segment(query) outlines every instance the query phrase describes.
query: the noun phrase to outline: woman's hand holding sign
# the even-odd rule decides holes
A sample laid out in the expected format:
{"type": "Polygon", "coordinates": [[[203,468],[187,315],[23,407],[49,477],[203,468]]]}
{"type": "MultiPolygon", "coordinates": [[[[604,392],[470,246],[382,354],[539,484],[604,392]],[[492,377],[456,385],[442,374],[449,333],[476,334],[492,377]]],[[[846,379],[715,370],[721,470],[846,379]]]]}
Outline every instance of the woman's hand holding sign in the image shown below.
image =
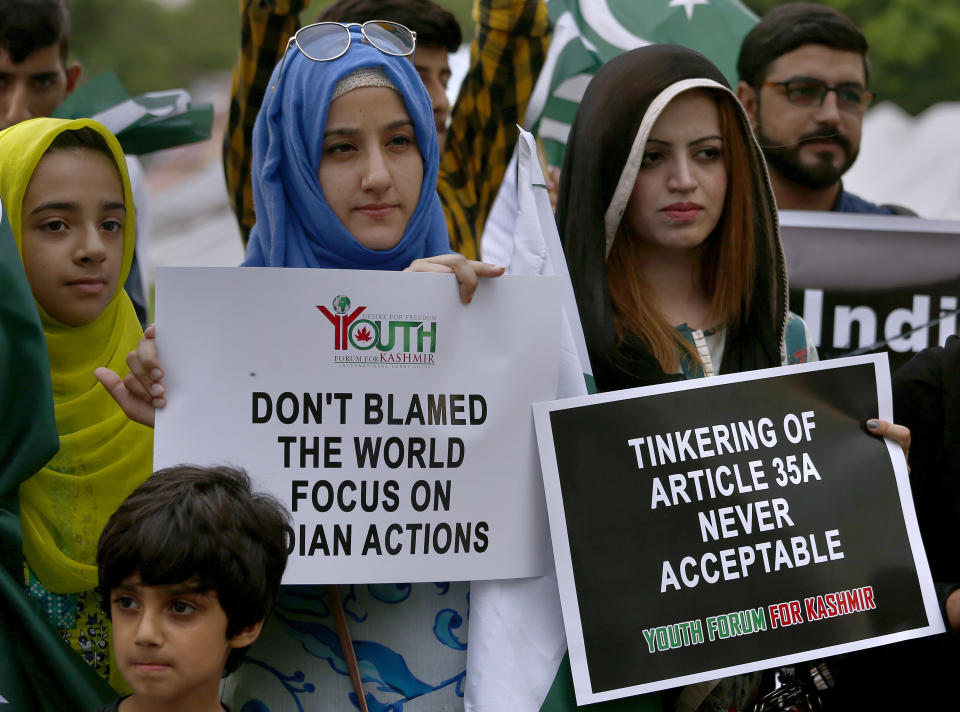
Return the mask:
{"type": "MultiPolygon", "coordinates": [[[[905,459],[909,462],[909,452],[911,441],[911,435],[910,430],[906,427],[878,419],[872,419],[867,421],[866,425],[868,432],[876,436],[889,438],[898,444],[903,451],[905,459]]],[[[908,463],[908,473],[910,470],[908,463]]]]}
{"type": "Polygon", "coordinates": [[[460,289],[460,299],[465,304],[469,304],[479,283],[479,278],[493,278],[501,276],[506,271],[504,267],[467,259],[459,253],[453,253],[417,259],[403,271],[418,272],[453,273],[456,275],[460,289]]]}

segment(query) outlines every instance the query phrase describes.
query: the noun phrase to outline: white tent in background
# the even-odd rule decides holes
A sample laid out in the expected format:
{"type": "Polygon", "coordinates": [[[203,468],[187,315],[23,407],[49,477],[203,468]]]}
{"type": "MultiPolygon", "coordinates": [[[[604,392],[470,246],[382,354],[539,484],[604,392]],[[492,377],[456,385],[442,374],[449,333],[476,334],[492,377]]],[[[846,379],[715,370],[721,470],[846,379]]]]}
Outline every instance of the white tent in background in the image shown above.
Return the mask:
{"type": "Polygon", "coordinates": [[[912,117],[891,102],[882,102],[865,115],[860,157],[844,178],[844,188],[875,203],[893,203],[910,208],[924,218],[960,220],[960,106],[960,102],[941,102],[930,107],[916,117],[912,117]]]}

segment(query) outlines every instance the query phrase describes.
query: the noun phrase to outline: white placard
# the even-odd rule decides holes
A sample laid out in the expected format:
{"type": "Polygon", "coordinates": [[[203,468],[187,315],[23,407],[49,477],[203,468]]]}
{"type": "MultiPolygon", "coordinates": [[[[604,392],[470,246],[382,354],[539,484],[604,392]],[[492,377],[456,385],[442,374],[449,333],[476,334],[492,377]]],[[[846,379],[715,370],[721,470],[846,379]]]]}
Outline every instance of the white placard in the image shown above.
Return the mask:
{"type": "Polygon", "coordinates": [[[283,583],[310,583],[473,580],[541,575],[547,566],[546,517],[530,404],[555,397],[561,320],[559,279],[551,277],[507,277],[482,281],[470,305],[461,304],[453,275],[343,270],[247,268],[174,268],[157,270],[157,346],[165,374],[168,406],[157,414],[155,468],[186,462],[238,464],[249,471],[257,488],[271,492],[293,511],[293,546],[283,583]]]}

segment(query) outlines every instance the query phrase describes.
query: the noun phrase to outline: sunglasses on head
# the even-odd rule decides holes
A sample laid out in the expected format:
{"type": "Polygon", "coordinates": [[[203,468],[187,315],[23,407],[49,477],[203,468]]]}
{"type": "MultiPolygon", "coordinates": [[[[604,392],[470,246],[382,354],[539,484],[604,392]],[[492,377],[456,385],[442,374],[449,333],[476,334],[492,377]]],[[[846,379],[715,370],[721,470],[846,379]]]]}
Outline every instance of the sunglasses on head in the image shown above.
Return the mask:
{"type": "MultiPolygon", "coordinates": [[[[369,44],[384,53],[393,56],[410,56],[415,53],[416,41],[416,33],[400,23],[384,20],[372,20],[362,23],[320,22],[305,26],[299,30],[289,39],[277,76],[277,82],[281,75],[286,56],[291,46],[295,44],[299,51],[308,59],[320,62],[334,60],[344,55],[349,48],[352,40],[351,27],[359,27],[365,44],[369,44]]],[[[276,90],[276,82],[272,88],[276,90]]]]}

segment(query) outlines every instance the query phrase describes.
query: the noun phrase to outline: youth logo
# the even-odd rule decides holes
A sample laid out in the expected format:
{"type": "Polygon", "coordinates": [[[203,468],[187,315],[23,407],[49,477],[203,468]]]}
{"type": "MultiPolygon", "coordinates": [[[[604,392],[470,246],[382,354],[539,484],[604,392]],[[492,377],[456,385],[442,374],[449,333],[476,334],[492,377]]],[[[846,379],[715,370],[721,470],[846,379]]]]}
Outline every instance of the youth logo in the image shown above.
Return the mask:
{"type": "Polygon", "coordinates": [[[347,295],[336,295],[331,302],[331,308],[321,305],[316,307],[334,327],[334,362],[352,365],[385,365],[434,366],[437,341],[437,323],[435,317],[429,315],[380,314],[366,312],[367,306],[359,306],[351,310],[351,301],[347,295]]]}

